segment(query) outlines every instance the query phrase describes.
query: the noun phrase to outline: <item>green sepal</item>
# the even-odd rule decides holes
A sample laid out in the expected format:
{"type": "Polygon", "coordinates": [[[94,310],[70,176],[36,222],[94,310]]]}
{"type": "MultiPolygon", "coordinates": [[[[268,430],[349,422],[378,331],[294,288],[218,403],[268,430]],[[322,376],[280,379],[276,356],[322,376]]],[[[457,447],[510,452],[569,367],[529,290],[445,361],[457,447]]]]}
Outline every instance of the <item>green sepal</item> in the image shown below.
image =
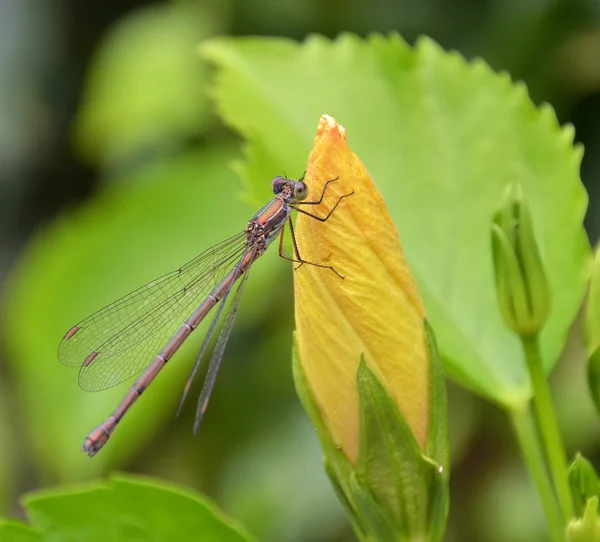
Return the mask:
{"type": "Polygon", "coordinates": [[[499,306],[505,323],[518,334],[523,326],[528,326],[529,315],[526,301],[525,286],[521,275],[517,258],[507,233],[495,222],[492,226],[492,253],[494,260],[494,265],[499,306]]]}
{"type": "Polygon", "coordinates": [[[369,493],[385,512],[386,522],[393,526],[398,540],[440,540],[445,529],[447,503],[447,480],[440,465],[432,458],[424,456],[411,430],[392,398],[362,358],[359,364],[357,383],[359,398],[359,454],[355,468],[357,480],[360,486],[369,493]]]}
{"type": "Polygon", "coordinates": [[[568,478],[575,509],[576,516],[581,518],[587,503],[590,498],[596,496],[600,496],[600,486],[598,478],[593,466],[585,457],[578,453],[575,459],[568,469],[568,478]]]}
{"type": "Polygon", "coordinates": [[[532,319],[532,324],[535,328],[532,332],[538,332],[550,313],[551,305],[551,295],[546,275],[534,232],[532,218],[528,203],[523,197],[519,186],[518,199],[518,227],[517,231],[518,239],[517,245],[518,249],[518,256],[522,262],[522,267],[527,287],[526,292],[532,319]]]}
{"type": "Polygon", "coordinates": [[[567,527],[567,542],[600,542],[600,521],[598,517],[598,497],[594,496],[587,500],[585,510],[582,519],[571,520],[567,527]]]}
{"type": "Polygon", "coordinates": [[[447,402],[446,385],[443,364],[439,355],[435,334],[427,319],[423,319],[430,364],[430,418],[426,448],[427,456],[435,461],[438,475],[433,477],[429,501],[429,516],[430,540],[442,540],[445,530],[449,504],[448,486],[450,473],[450,459],[448,437],[447,402]]]}
{"type": "Polygon", "coordinates": [[[591,355],[588,360],[587,371],[588,386],[590,391],[591,396],[598,412],[600,415],[600,346],[598,346],[591,355]]]}
{"type": "Polygon", "coordinates": [[[357,513],[353,503],[350,502],[346,493],[338,477],[336,470],[327,459],[324,459],[324,467],[330,481],[338,499],[347,513],[353,528],[359,539],[363,541],[369,540],[368,526],[363,524],[361,519],[361,515],[357,513]]]}
{"type": "Polygon", "coordinates": [[[356,467],[358,484],[369,488],[379,503],[388,510],[389,520],[405,535],[419,530],[419,525],[423,523],[422,513],[426,510],[426,491],[421,482],[424,475],[421,458],[421,451],[408,425],[385,389],[368,367],[362,355],[358,370],[359,418],[359,452],[356,467]],[[406,499],[404,494],[407,487],[412,489],[412,498],[406,499]]]}
{"type": "Polygon", "coordinates": [[[359,516],[364,522],[367,528],[365,532],[367,535],[366,540],[377,542],[396,542],[403,539],[399,536],[395,526],[389,520],[385,511],[369,492],[361,486],[354,473],[352,473],[349,480],[349,489],[356,507],[359,516]]]}
{"type": "Polygon", "coordinates": [[[449,453],[447,419],[447,406],[446,387],[443,364],[440,357],[434,332],[427,319],[423,319],[430,365],[430,418],[426,448],[427,456],[433,459],[442,467],[445,479],[449,478],[449,453]]]}

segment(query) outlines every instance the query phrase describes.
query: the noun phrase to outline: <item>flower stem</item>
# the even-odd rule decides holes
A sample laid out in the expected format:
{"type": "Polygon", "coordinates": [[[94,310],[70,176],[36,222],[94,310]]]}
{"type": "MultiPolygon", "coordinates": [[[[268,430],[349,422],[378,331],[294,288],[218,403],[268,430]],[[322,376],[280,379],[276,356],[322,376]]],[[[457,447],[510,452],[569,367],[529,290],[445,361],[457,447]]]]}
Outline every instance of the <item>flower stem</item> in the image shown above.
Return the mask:
{"type": "Polygon", "coordinates": [[[573,515],[573,506],[568,483],[566,454],[560,433],[546,377],[542,365],[538,335],[522,337],[522,343],[532,382],[534,395],[533,399],[538,424],[544,445],[550,471],[562,513],[563,519],[567,522],[573,515]]]}
{"type": "Polygon", "coordinates": [[[551,481],[544,461],[543,452],[536,426],[532,418],[530,408],[528,407],[524,410],[513,410],[509,412],[522,452],[532,480],[537,489],[546,518],[552,542],[564,542],[565,525],[561,517],[561,513],[551,481]]]}

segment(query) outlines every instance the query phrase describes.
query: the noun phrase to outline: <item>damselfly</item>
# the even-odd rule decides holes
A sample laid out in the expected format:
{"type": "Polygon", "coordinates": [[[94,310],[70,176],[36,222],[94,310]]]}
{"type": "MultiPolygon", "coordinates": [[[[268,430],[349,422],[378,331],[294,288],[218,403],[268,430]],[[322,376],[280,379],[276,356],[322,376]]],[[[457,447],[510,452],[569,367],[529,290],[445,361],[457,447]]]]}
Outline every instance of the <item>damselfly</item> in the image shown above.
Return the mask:
{"type": "Polygon", "coordinates": [[[343,278],[332,266],[306,261],[301,258],[295,238],[291,213],[297,211],[322,222],[327,221],[342,200],[354,192],[340,196],[326,215],[321,217],[300,209],[300,205],[321,205],[328,186],[338,178],[327,181],[318,200],[306,201],[308,189],[302,178],[297,181],[283,177],[275,177],[270,184],[275,197],[254,215],[244,231],[210,248],[179,269],[145,285],[88,317],[68,331],[60,344],[58,354],[61,363],[68,366],[79,366],[79,385],[86,391],[98,391],[112,387],[143,371],[107,420],[89,433],[83,442],[82,451],[93,457],[105,444],[122,418],[192,332],[204,319],[215,305],[220,304],[210,325],[180,400],[178,414],[181,409],[202,359],[235,284],[241,278],[225,316],[212,354],[198,402],[194,427],[196,433],[207,407],[228,338],[231,332],[241,296],[253,262],[261,256],[279,234],[279,255],[301,266],[305,263],[330,270],[343,278]],[[295,257],[286,257],[283,252],[283,234],[287,223],[290,229],[295,257]]]}

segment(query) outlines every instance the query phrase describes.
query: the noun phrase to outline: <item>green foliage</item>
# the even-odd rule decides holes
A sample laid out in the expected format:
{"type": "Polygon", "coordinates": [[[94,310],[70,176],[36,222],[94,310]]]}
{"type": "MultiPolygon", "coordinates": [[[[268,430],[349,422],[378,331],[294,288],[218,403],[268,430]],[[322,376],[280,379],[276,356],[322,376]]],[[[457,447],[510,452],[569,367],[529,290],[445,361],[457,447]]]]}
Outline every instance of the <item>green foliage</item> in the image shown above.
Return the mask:
{"type": "Polygon", "coordinates": [[[197,2],[182,1],[149,6],[138,9],[119,21],[104,38],[97,51],[87,74],[82,104],[75,125],[76,144],[87,160],[102,164],[113,162],[150,147],[157,149],[172,147],[174,143],[190,135],[201,133],[211,119],[205,88],[207,79],[206,66],[198,60],[195,50],[198,41],[221,31],[218,14],[224,3],[203,6],[197,2]]]}
{"type": "Polygon", "coordinates": [[[204,542],[239,542],[255,540],[222,514],[214,505],[199,495],[147,479],[119,476],[114,476],[108,484],[94,484],[81,489],[40,491],[27,496],[22,500],[31,524],[31,529],[16,523],[0,523],[0,540],[8,542],[47,540],[60,540],[64,542],[103,542],[107,540],[148,540],[170,542],[196,540],[204,542]]]}
{"type": "Polygon", "coordinates": [[[582,225],[587,201],[578,173],[582,150],[573,146],[573,129],[561,129],[550,107],[535,108],[528,98],[524,86],[512,84],[508,76],[495,74],[480,59],[467,64],[458,54],[444,52],[429,39],[421,39],[413,50],[398,37],[373,36],[365,40],[347,34],[332,42],[315,35],[300,45],[288,40],[271,38],[217,39],[206,43],[202,51],[219,67],[214,95],[224,119],[247,138],[246,161],[237,168],[244,174],[251,200],[262,200],[267,191],[263,181],[277,171],[298,175],[304,168],[319,116],[328,112],[346,127],[350,145],[369,169],[385,199],[400,234],[410,265],[418,281],[450,375],[466,386],[510,408],[520,407],[530,398],[531,386],[518,340],[505,328],[496,301],[489,234],[490,220],[508,183],[519,182],[531,203],[531,213],[553,301],[553,308],[540,340],[546,371],[554,365],[584,294],[590,250],[582,225]]]}

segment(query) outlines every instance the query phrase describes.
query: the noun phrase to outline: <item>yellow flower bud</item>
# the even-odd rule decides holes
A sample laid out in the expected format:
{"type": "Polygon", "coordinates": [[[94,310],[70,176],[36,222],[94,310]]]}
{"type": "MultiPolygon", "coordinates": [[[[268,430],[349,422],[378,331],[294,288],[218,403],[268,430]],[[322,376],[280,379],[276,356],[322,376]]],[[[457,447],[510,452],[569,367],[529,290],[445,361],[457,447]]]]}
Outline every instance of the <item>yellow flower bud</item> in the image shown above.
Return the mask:
{"type": "Polygon", "coordinates": [[[394,400],[423,451],[427,441],[430,401],[430,368],[424,325],[425,311],[415,282],[404,257],[398,234],[382,198],[365,167],[347,145],[345,129],[326,114],[320,120],[312,152],[309,157],[305,180],[310,190],[309,200],[318,200],[328,180],[339,179],[327,185],[322,204],[301,208],[324,217],[342,195],[355,192],[344,199],[325,223],[299,213],[296,225],[296,237],[301,258],[309,262],[333,266],[343,279],[330,270],[304,264],[294,273],[296,334],[299,359],[309,389],[326,427],[335,443],[353,464],[357,459],[359,438],[357,371],[362,352],[367,364],[394,400]]]}

